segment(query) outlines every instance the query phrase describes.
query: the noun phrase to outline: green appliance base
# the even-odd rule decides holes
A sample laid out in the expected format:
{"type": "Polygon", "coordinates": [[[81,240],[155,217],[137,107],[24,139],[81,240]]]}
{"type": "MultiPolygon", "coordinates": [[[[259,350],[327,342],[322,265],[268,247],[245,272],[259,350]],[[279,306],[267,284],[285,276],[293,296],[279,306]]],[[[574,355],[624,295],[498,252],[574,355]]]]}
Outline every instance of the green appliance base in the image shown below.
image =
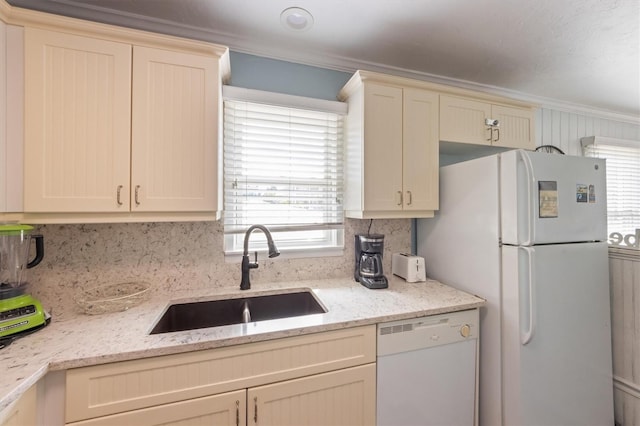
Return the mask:
{"type": "Polygon", "coordinates": [[[8,299],[0,300],[0,338],[24,332],[45,325],[47,321],[47,315],[42,307],[41,303],[30,295],[25,294],[8,299]]]}

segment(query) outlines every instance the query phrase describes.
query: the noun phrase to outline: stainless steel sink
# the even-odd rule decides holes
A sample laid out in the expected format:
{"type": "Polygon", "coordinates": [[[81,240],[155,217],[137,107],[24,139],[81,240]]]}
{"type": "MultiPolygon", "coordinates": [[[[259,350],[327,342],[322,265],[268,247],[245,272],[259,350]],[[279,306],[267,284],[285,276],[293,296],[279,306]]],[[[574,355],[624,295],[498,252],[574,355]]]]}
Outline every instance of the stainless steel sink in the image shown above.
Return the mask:
{"type": "Polygon", "coordinates": [[[246,322],[247,308],[251,321],[259,321],[299,316],[311,314],[326,313],[325,309],[310,291],[294,292],[248,297],[174,304],[170,306],[154,326],[149,334],[156,334],[236,324],[246,322]]]}

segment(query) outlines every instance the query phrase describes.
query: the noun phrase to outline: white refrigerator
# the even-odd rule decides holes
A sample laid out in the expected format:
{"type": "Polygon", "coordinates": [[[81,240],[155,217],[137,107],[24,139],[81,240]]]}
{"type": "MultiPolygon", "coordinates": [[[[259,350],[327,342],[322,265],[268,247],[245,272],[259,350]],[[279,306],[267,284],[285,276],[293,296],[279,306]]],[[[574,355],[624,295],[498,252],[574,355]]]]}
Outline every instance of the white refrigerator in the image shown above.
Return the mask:
{"type": "Polygon", "coordinates": [[[481,426],[550,425],[614,425],[608,259],[607,249],[605,162],[598,159],[514,150],[499,154],[442,167],[440,171],[440,209],[432,219],[418,219],[417,224],[417,253],[425,258],[427,276],[484,298],[487,303],[480,316],[479,422],[481,426]]]}

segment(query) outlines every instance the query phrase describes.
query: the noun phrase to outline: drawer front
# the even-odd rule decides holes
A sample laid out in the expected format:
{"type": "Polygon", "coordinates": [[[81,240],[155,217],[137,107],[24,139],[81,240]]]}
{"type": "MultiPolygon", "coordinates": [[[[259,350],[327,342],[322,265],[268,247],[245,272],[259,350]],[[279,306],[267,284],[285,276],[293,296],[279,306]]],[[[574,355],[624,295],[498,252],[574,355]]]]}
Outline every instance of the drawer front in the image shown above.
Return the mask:
{"type": "Polygon", "coordinates": [[[80,368],[67,371],[66,380],[66,423],[163,404],[236,390],[368,363],[375,362],[376,340],[375,325],[360,327],[201,351],[80,368]]]}
{"type": "Polygon", "coordinates": [[[210,425],[229,426],[241,424],[246,424],[246,389],[232,392],[152,407],[142,409],[129,412],[71,423],[67,423],[68,426],[112,426],[116,425],[139,426],[153,426],[157,425],[168,426],[201,425],[210,425]]]}

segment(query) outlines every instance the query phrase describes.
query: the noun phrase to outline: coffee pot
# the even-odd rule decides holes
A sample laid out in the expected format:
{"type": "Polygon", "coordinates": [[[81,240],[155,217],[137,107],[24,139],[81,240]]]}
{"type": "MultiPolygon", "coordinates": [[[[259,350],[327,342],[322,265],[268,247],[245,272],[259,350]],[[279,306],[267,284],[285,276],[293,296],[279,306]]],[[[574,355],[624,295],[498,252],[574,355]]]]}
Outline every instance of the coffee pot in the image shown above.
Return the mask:
{"type": "Polygon", "coordinates": [[[383,268],[384,235],[378,234],[355,234],[355,262],[354,279],[369,289],[379,289],[388,287],[388,281],[384,275],[383,268]]]}

